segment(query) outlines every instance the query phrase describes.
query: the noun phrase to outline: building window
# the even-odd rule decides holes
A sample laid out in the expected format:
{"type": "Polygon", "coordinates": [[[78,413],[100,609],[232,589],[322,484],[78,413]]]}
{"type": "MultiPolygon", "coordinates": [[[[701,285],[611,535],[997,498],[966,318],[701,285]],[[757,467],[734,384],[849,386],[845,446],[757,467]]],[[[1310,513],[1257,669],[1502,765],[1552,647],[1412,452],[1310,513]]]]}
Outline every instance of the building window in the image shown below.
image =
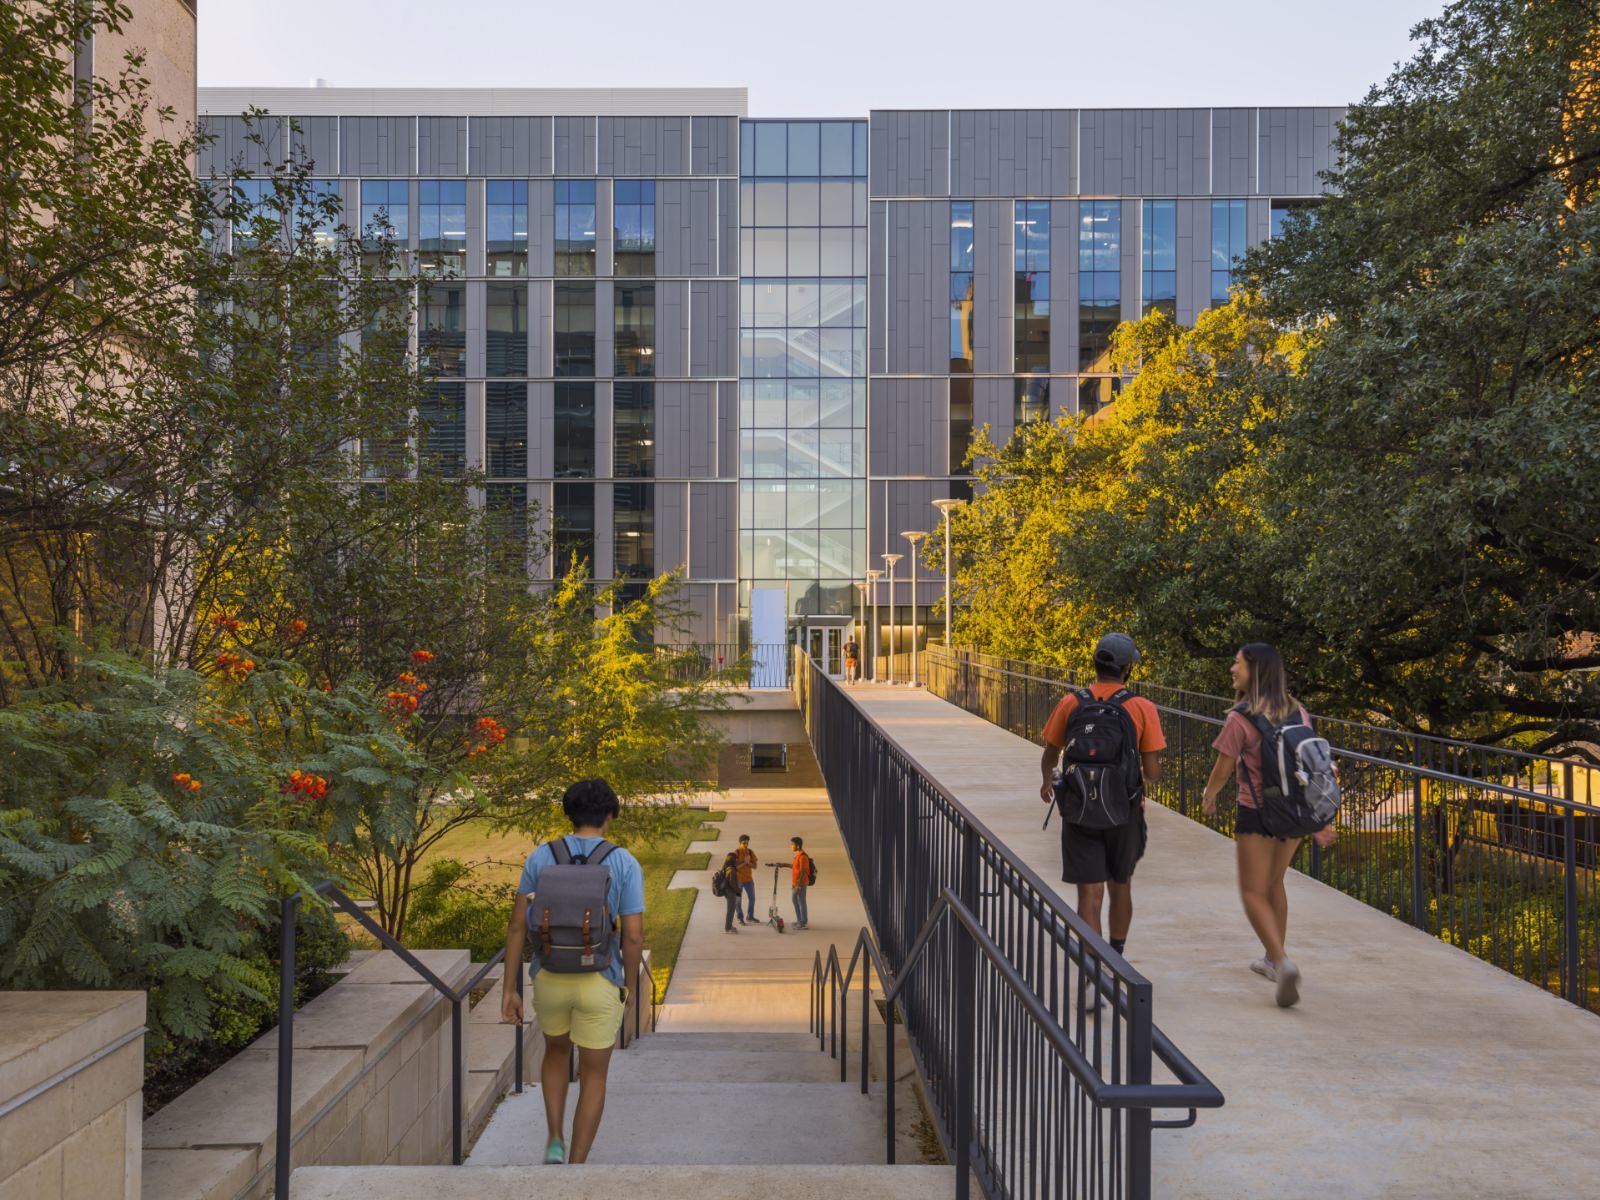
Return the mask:
{"type": "Polygon", "coordinates": [[[1212,205],[1212,238],[1211,301],[1213,305],[1226,305],[1229,301],[1229,293],[1232,285],[1234,264],[1246,251],[1245,216],[1245,200],[1213,200],[1212,205]]]}
{"type": "Polygon", "coordinates": [[[654,384],[618,382],[613,387],[613,418],[614,440],[613,475],[618,478],[648,478],[654,476],[655,414],[654,384]]]}
{"type": "Polygon", "coordinates": [[[1033,378],[1017,378],[1014,382],[1014,424],[1017,428],[1024,424],[1049,419],[1050,379],[1037,377],[1033,378]]]}
{"type": "Polygon", "coordinates": [[[528,539],[528,505],[526,484],[518,483],[489,483],[485,489],[485,508],[491,547],[491,556],[508,568],[526,570],[528,539]]]}
{"type": "Polygon", "coordinates": [[[270,178],[237,178],[232,181],[232,202],[235,207],[235,219],[232,226],[231,248],[235,254],[255,249],[264,241],[280,237],[284,226],[284,219],[277,193],[275,179],[270,178]]]}
{"type": "Polygon", "coordinates": [[[464,285],[435,283],[422,286],[419,307],[418,351],[420,369],[446,376],[459,377],[465,375],[465,354],[464,285]]]}
{"type": "Polygon", "coordinates": [[[1079,414],[1083,416],[1091,416],[1103,410],[1112,403],[1121,387],[1121,379],[1117,377],[1083,378],[1079,383],[1079,414]]]}
{"type": "Polygon", "coordinates": [[[444,476],[459,476],[465,472],[465,409],[464,384],[434,384],[420,404],[418,410],[419,465],[425,470],[444,476]]]}
{"type": "Polygon", "coordinates": [[[647,276],[655,274],[655,182],[648,180],[640,181],[616,180],[614,186],[614,274],[618,276],[647,276]]]}
{"type": "Polygon", "coordinates": [[[489,180],[486,185],[486,273],[490,276],[524,276],[528,274],[528,183],[523,180],[489,180]]]}
{"type": "Polygon", "coordinates": [[[369,180],[360,182],[362,247],[367,256],[368,265],[374,265],[381,241],[387,240],[404,263],[409,239],[409,183],[405,180],[369,180]]]}
{"type": "Polygon", "coordinates": [[[596,285],[591,282],[555,282],[554,287],[554,374],[559,377],[591,376],[595,375],[596,303],[596,285]]]}
{"type": "Polygon", "coordinates": [[[1121,294],[1120,263],[1120,202],[1113,200],[1088,200],[1080,202],[1079,249],[1079,370],[1106,371],[1110,369],[1109,354],[1111,335],[1119,322],[1121,294]]]}
{"type": "Polygon", "coordinates": [[[1303,199],[1301,200],[1272,200],[1270,210],[1270,237],[1275,240],[1281,237],[1293,219],[1302,217],[1309,221],[1315,221],[1317,207],[1320,202],[1316,200],[1303,199]]]}
{"type": "Polygon", "coordinates": [[[553,488],[552,527],[555,575],[563,576],[575,563],[580,566],[592,563],[594,554],[595,514],[594,487],[592,483],[558,483],[553,488]]]}
{"type": "Polygon", "coordinates": [[[751,743],[750,748],[750,769],[752,773],[787,773],[787,743],[751,743]]]}
{"type": "Polygon", "coordinates": [[[556,193],[555,215],[556,229],[555,274],[571,276],[593,276],[596,272],[596,186],[593,180],[558,180],[555,185],[556,193]]]}
{"type": "Polygon", "coordinates": [[[337,180],[315,179],[310,181],[308,195],[295,212],[295,235],[297,239],[309,238],[316,249],[326,252],[338,249],[343,209],[340,187],[337,180]]]}
{"type": "Polygon", "coordinates": [[[949,474],[954,475],[969,474],[971,469],[965,462],[970,449],[973,430],[973,381],[969,378],[951,378],[949,382],[949,474]]]}
{"type": "Polygon", "coordinates": [[[504,284],[488,283],[486,289],[486,376],[491,377],[526,376],[528,362],[528,290],[526,284],[504,284]]]}
{"type": "MultiPolygon", "coordinates": [[[[524,478],[527,474],[528,418],[527,388],[525,384],[489,383],[486,387],[485,420],[486,474],[492,478],[524,478]]],[[[573,386],[563,384],[556,387],[573,386]]]]}
{"type": "Polygon", "coordinates": [[[466,217],[465,182],[461,180],[421,180],[419,184],[418,243],[419,265],[423,272],[461,274],[465,271],[466,217]]]}
{"type": "Polygon", "coordinates": [[[970,199],[951,202],[950,224],[949,359],[951,372],[971,373],[973,369],[974,262],[973,233],[973,203],[970,199]]]}
{"type": "Polygon", "coordinates": [[[615,483],[614,488],[614,578],[631,580],[647,580],[654,576],[654,534],[653,485],[648,483],[615,483]]]}
{"type": "Polygon", "coordinates": [[[554,411],[554,475],[560,478],[591,478],[595,472],[596,423],[595,406],[595,387],[593,383],[560,382],[555,384],[554,411]]]}
{"type": "Polygon", "coordinates": [[[646,377],[654,375],[655,317],[655,284],[619,284],[614,287],[615,335],[614,375],[618,377],[646,377]]]}
{"type": "Polygon", "coordinates": [[[1174,200],[1147,200],[1143,202],[1142,239],[1142,316],[1158,311],[1166,313],[1169,318],[1176,320],[1176,205],[1174,200]]]}
{"type": "Polygon", "coordinates": [[[1020,373],[1047,372],[1050,366],[1049,342],[1050,320],[1049,292],[1050,282],[1050,205],[1048,201],[1016,201],[1014,205],[1014,269],[1015,313],[1014,332],[1015,370],[1020,373]]]}

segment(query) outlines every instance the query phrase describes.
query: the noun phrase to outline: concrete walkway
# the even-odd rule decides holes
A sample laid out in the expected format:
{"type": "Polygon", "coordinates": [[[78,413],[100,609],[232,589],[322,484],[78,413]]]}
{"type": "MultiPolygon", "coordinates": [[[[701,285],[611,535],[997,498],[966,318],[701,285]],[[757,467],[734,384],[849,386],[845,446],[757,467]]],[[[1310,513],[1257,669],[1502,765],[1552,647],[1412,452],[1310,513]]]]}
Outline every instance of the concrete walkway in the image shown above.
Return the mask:
{"type": "Polygon", "coordinates": [[[819,788],[750,788],[732,790],[708,801],[729,813],[717,842],[694,844],[712,850],[712,870],[736,847],[739,835],[748,834],[761,864],[756,873],[758,925],[736,927],[738,934],[724,934],[724,902],[710,893],[710,871],[679,874],[673,885],[700,889],[659,1023],[660,1032],[808,1031],[809,990],[814,954],[837,942],[843,950],[853,945],[866,920],[825,791],[819,788]],[[818,882],[810,891],[808,930],[792,930],[790,837],[800,836],[818,864],[818,882]],[[764,922],[774,894],[772,865],[780,864],[776,901],[789,931],[781,934],[764,922]]]}
{"type": "MultiPolygon", "coordinates": [[[[1302,1004],[1290,1011],[1276,1008],[1269,985],[1246,968],[1261,951],[1238,905],[1231,841],[1152,803],[1149,849],[1136,877],[1129,959],[1154,984],[1155,1020],[1226,1095],[1226,1108],[1200,1113],[1197,1128],[1156,1132],[1154,1195],[1192,1197],[1544,1197],[1595,1194],[1591,1142],[1600,1067],[1600,1019],[1302,875],[1289,875],[1290,949],[1304,973],[1302,1004]]],[[[1060,876],[1058,832],[1041,830],[1037,747],[918,689],[865,684],[845,692],[916,760],[1048,882],[1060,876]]]]}

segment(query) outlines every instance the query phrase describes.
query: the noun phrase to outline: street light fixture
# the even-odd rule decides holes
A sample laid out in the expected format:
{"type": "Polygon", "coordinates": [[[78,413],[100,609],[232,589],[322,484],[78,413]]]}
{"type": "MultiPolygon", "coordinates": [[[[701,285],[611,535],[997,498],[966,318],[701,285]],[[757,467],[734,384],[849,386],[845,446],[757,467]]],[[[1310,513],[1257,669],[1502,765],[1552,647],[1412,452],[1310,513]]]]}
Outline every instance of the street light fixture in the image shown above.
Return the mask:
{"type": "Polygon", "coordinates": [[[926,531],[906,531],[901,534],[912,546],[910,557],[912,571],[911,612],[913,623],[913,634],[911,644],[911,686],[917,687],[921,686],[918,667],[918,602],[917,587],[918,543],[929,535],[926,531]]]}
{"type": "Polygon", "coordinates": [[[966,504],[964,500],[952,497],[933,500],[933,506],[942,514],[944,529],[944,647],[946,654],[952,653],[951,628],[952,619],[951,596],[951,538],[950,523],[952,513],[966,504]]]}
{"type": "Polygon", "coordinates": [[[895,566],[904,556],[898,553],[885,553],[880,556],[889,566],[889,632],[890,644],[888,656],[888,682],[891,686],[896,682],[895,677],[894,657],[896,640],[895,602],[895,566]]]}
{"type": "Polygon", "coordinates": [[[871,591],[871,624],[868,631],[870,639],[871,659],[874,680],[877,680],[877,661],[880,644],[878,617],[878,592],[877,585],[884,572],[880,569],[868,569],[866,573],[871,591]]]}

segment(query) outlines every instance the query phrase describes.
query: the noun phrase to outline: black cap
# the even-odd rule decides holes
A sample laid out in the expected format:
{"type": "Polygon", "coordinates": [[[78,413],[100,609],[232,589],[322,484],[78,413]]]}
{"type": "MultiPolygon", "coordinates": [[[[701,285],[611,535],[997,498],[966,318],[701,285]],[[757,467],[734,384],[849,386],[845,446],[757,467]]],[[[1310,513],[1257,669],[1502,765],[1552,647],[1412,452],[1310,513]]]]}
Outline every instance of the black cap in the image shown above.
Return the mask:
{"type": "Polygon", "coordinates": [[[1120,632],[1111,632],[1102,636],[1097,644],[1094,654],[1094,662],[1097,667],[1104,667],[1121,672],[1125,672],[1140,661],[1140,654],[1134,641],[1128,634],[1120,632]]]}

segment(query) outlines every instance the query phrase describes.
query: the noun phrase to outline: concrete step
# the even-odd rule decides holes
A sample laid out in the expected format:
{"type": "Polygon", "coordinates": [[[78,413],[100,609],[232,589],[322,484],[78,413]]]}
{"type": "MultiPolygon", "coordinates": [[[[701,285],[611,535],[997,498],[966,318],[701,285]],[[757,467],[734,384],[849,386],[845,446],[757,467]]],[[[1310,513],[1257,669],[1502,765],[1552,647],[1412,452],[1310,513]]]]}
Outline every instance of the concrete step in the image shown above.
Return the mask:
{"type": "MultiPolygon", "coordinates": [[[[882,1165],[885,1155],[885,1108],[880,1084],[865,1098],[854,1085],[814,1082],[782,1083],[628,1082],[619,1077],[608,1084],[604,1119],[591,1156],[592,1163],[681,1165],[825,1163],[844,1165],[882,1165]]],[[[535,1089],[507,1097],[474,1147],[469,1161],[476,1166],[528,1165],[538,1161],[544,1149],[545,1122],[542,1098],[535,1089]]],[[[569,1115],[577,1097],[573,1087],[568,1099],[569,1115]]]]}
{"type": "Polygon", "coordinates": [[[703,1166],[587,1166],[559,1167],[306,1167],[294,1172],[291,1188],[292,1200],[434,1200],[451,1195],[480,1200],[613,1200],[627,1195],[660,1200],[705,1200],[709,1196],[759,1196],[761,1200],[814,1200],[818,1197],[872,1197],[876,1200],[931,1200],[954,1193],[954,1175],[951,1168],[922,1166],[836,1166],[788,1165],[778,1169],[753,1172],[749,1165],[703,1166]]]}
{"type": "MultiPolygon", "coordinates": [[[[671,1050],[646,1054],[646,1046],[660,1038],[645,1038],[633,1049],[613,1056],[608,1078],[608,1090],[614,1091],[618,1086],[636,1083],[682,1082],[727,1083],[839,1082],[839,1063],[812,1047],[808,1050],[750,1052],[744,1051],[705,1050],[692,1053],[671,1050]]],[[[851,1062],[852,1079],[859,1079],[857,1062],[851,1062]]]]}
{"type": "Polygon", "coordinates": [[[754,1056],[769,1053],[795,1053],[810,1052],[822,1057],[817,1039],[806,1033],[676,1033],[663,1030],[642,1037],[636,1046],[626,1053],[675,1054],[698,1054],[712,1052],[740,1053],[754,1056]]]}

